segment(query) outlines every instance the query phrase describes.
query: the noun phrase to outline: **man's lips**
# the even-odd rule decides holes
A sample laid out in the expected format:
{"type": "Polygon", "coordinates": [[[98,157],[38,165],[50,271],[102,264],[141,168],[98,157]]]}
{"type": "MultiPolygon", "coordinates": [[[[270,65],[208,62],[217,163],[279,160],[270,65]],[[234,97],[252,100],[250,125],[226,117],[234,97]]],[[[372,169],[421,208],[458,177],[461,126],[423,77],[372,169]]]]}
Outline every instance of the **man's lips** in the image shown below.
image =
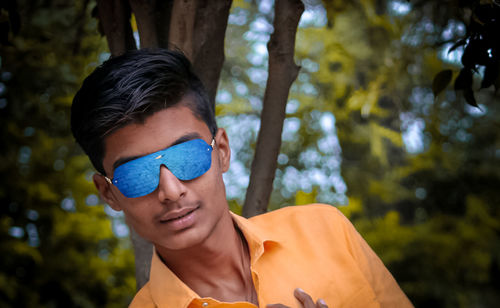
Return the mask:
{"type": "Polygon", "coordinates": [[[199,206],[195,207],[191,207],[185,208],[179,210],[171,211],[169,212],[160,219],[160,222],[165,223],[171,222],[182,218],[189,215],[190,214],[199,208],[199,206]]]}

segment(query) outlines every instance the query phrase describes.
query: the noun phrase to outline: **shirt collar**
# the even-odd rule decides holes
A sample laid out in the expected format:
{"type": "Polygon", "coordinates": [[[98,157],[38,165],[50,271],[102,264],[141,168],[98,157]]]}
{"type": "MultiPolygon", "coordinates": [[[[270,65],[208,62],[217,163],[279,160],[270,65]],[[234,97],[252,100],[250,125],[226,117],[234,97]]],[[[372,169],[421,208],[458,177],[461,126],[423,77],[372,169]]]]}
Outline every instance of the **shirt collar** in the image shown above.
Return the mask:
{"type": "MultiPolygon", "coordinates": [[[[154,249],[151,266],[149,286],[153,300],[158,307],[167,307],[163,304],[168,303],[168,307],[187,307],[196,298],[200,297],[176,276],[162,261],[154,249]]],[[[272,238],[271,234],[267,234],[265,230],[256,225],[249,220],[245,218],[230,212],[232,217],[233,221],[243,234],[248,244],[251,261],[251,265],[254,265],[266,250],[270,249],[274,246],[279,245],[278,241],[272,238]]]]}
{"type": "Polygon", "coordinates": [[[163,262],[158,255],[155,248],[153,252],[150,275],[149,286],[152,298],[158,308],[166,307],[165,303],[170,307],[187,307],[192,300],[199,296],[180,280],[163,262]]]}
{"type": "Polygon", "coordinates": [[[249,249],[251,260],[251,265],[255,264],[265,251],[280,244],[276,239],[274,239],[271,233],[253,223],[252,221],[231,212],[232,217],[233,221],[242,232],[247,242],[249,249]]]}

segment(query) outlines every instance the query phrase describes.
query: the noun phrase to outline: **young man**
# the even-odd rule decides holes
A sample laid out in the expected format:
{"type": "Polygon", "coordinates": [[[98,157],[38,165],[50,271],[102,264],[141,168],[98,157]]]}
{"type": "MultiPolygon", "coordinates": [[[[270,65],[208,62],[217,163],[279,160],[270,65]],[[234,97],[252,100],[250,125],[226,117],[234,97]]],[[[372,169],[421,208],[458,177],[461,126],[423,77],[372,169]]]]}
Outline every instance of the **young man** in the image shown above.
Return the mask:
{"type": "Polygon", "coordinates": [[[73,134],[98,171],[93,180],[102,197],[113,209],[124,212],[128,225],[154,245],[154,250],[149,281],[134,298],[131,307],[382,307],[412,307],[410,303],[386,268],[344,216],[332,206],[324,205],[296,206],[282,209],[252,218],[248,220],[231,213],[228,208],[222,174],[228,170],[231,151],[225,130],[216,126],[214,113],[201,83],[192,71],[189,61],[179,52],[160,50],[138,50],[109,60],[95,70],[85,81],[73,101],[71,122],[73,134]]]}

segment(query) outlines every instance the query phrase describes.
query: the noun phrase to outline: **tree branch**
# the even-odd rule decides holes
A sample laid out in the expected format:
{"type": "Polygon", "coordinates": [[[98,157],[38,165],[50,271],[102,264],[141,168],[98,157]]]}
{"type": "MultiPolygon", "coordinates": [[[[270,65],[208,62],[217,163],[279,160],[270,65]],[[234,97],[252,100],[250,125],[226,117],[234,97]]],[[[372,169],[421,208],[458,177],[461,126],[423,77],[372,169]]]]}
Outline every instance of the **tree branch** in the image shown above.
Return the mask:
{"type": "Polygon", "coordinates": [[[220,74],[224,60],[224,41],[228,18],[232,0],[222,0],[218,1],[198,0],[190,1],[178,0],[174,0],[172,11],[169,37],[170,41],[173,46],[181,49],[191,61],[196,72],[200,78],[208,92],[210,100],[215,110],[215,97],[219,80],[220,74]]]}
{"type": "Polygon", "coordinates": [[[123,0],[100,0],[97,2],[98,8],[98,16],[108,42],[108,45],[112,56],[122,55],[127,50],[136,49],[136,46],[130,22],[130,17],[131,15],[130,8],[127,2],[123,0]]]}
{"type": "Polygon", "coordinates": [[[250,180],[243,209],[243,216],[249,217],[266,212],[271,194],[277,163],[277,159],[281,144],[281,135],[286,114],[286,105],[291,85],[296,78],[300,69],[294,62],[295,37],[299,20],[304,9],[303,3],[299,0],[276,0],[275,5],[274,31],[268,43],[269,59],[269,73],[263,103],[263,109],[261,115],[261,126],[259,131],[254,159],[252,163],[250,180]]]}

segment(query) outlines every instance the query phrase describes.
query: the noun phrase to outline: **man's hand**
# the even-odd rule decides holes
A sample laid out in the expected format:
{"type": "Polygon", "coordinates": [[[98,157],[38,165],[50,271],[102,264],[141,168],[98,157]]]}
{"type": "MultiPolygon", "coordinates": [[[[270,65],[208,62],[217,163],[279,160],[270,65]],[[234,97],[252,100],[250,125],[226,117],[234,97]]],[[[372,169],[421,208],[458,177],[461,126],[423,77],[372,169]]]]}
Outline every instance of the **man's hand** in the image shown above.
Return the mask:
{"type": "MultiPolygon", "coordinates": [[[[318,299],[316,303],[313,300],[310,295],[309,295],[303,290],[299,288],[298,288],[294,290],[294,296],[298,299],[301,304],[303,308],[328,308],[327,304],[325,303],[323,299],[318,299]]],[[[282,304],[270,304],[265,307],[269,308],[289,308],[289,307],[282,304]]]]}

